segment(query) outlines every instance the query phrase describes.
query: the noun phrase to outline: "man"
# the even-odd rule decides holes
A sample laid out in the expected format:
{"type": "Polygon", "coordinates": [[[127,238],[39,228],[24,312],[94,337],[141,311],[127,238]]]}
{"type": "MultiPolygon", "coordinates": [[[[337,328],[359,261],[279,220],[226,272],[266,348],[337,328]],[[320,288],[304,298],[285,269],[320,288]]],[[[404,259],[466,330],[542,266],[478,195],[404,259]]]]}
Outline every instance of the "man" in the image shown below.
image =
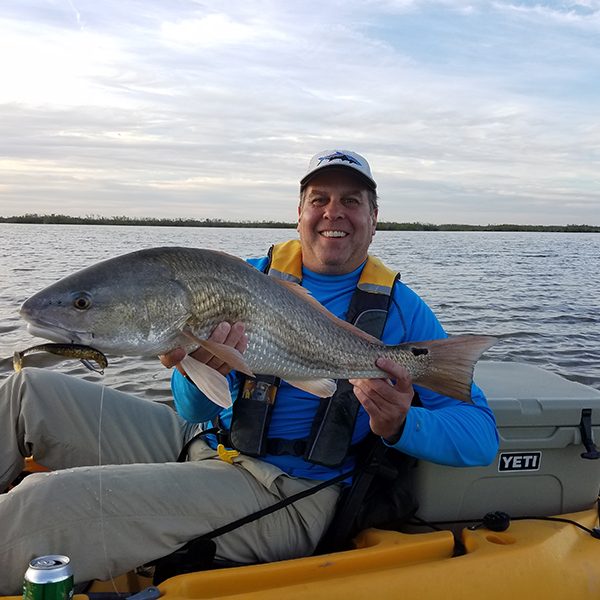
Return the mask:
{"type": "MultiPolygon", "coordinates": [[[[389,445],[414,457],[459,466],[488,464],[496,454],[498,442],[494,419],[481,391],[473,385],[473,405],[417,388],[422,406],[411,406],[416,392],[405,369],[388,360],[378,359],[377,364],[390,378],[339,383],[340,395],[323,401],[284,382],[245,380],[220,361],[199,348],[191,356],[229,376],[234,408],[222,409],[208,400],[187,377],[180,364],[185,352],[178,348],[160,359],[168,368],[174,366],[172,385],[177,413],[166,407],[50,371],[27,369],[9,378],[0,389],[0,490],[20,471],[24,456],[30,455],[56,471],[32,476],[0,498],[0,594],[17,593],[28,561],[36,555],[61,553],[72,557],[76,581],[108,578],[165,555],[194,538],[350,470],[354,462],[352,448],[371,431],[389,445]],[[341,426],[325,414],[341,404],[344,408],[356,403],[355,419],[341,426]],[[225,436],[194,439],[199,424],[217,418],[225,436]],[[189,441],[185,462],[175,462],[189,441]],[[260,433],[255,423],[265,424],[260,433]],[[231,444],[243,452],[230,451],[231,444]]],[[[445,333],[430,309],[383,265],[367,255],[378,217],[376,186],[366,159],[354,152],[336,150],[315,154],[301,183],[298,228],[300,241],[276,246],[269,257],[250,262],[272,276],[299,281],[323,305],[340,318],[350,318],[388,344],[445,337],[445,333]]],[[[312,553],[333,515],[341,485],[334,485],[216,539],[217,557],[237,562],[273,561],[312,553]]],[[[247,345],[243,323],[220,323],[210,338],[234,347],[243,353],[247,345]]]]}

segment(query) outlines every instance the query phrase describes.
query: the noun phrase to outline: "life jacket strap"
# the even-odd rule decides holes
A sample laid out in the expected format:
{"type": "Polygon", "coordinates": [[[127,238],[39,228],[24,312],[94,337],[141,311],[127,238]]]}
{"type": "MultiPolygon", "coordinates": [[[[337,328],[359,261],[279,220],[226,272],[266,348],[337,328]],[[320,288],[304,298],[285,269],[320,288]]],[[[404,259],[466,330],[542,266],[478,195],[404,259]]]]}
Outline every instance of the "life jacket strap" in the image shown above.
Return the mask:
{"type": "MultiPolygon", "coordinates": [[[[285,455],[289,455],[299,457],[304,456],[306,451],[307,439],[268,438],[265,442],[264,447],[264,454],[274,455],[278,456],[285,455]]],[[[231,448],[235,447],[232,441],[230,431],[220,429],[218,436],[219,443],[227,447],[231,448]]]]}

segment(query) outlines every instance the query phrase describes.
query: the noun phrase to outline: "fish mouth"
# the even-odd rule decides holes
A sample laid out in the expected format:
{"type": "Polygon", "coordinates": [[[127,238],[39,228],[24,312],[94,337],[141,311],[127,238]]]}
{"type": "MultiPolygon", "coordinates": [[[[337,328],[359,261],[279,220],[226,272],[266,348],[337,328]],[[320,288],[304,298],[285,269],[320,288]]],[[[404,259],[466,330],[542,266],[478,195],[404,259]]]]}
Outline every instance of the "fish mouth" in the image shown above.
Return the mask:
{"type": "Polygon", "coordinates": [[[70,330],[54,322],[48,321],[43,319],[38,316],[35,303],[33,302],[34,296],[22,304],[19,310],[19,316],[27,322],[27,331],[33,336],[61,343],[76,343],[85,345],[89,345],[94,336],[93,332],[89,331],[80,331],[70,330]]]}
{"type": "Polygon", "coordinates": [[[57,325],[38,320],[32,321],[28,319],[27,330],[29,334],[35,337],[39,337],[61,343],[75,343],[79,344],[90,345],[93,338],[93,334],[89,332],[71,331],[57,325]]]}

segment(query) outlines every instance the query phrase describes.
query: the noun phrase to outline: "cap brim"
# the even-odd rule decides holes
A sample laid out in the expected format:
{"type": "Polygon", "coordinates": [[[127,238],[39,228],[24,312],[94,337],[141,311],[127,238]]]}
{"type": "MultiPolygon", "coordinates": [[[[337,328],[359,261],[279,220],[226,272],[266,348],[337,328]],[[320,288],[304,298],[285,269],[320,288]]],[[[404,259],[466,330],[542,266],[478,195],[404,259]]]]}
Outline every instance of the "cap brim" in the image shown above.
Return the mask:
{"type": "Polygon", "coordinates": [[[376,190],[377,185],[374,181],[359,170],[349,165],[335,164],[326,164],[315,169],[303,177],[300,181],[300,186],[303,187],[309,183],[313,178],[321,173],[325,170],[336,170],[350,172],[363,182],[370,190],[376,190]]]}

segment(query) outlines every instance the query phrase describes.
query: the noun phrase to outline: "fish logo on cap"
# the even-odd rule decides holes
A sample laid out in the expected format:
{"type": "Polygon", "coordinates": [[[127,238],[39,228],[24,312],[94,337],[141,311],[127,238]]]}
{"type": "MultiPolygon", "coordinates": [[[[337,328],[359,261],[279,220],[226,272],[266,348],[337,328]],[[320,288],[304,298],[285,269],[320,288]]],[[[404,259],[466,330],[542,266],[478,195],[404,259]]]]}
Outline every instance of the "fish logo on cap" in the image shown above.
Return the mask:
{"type": "Polygon", "coordinates": [[[361,166],[361,163],[354,158],[348,155],[338,151],[333,153],[325,156],[318,157],[318,165],[320,166],[323,161],[331,162],[337,160],[342,162],[346,161],[351,164],[355,164],[361,166]]]}

